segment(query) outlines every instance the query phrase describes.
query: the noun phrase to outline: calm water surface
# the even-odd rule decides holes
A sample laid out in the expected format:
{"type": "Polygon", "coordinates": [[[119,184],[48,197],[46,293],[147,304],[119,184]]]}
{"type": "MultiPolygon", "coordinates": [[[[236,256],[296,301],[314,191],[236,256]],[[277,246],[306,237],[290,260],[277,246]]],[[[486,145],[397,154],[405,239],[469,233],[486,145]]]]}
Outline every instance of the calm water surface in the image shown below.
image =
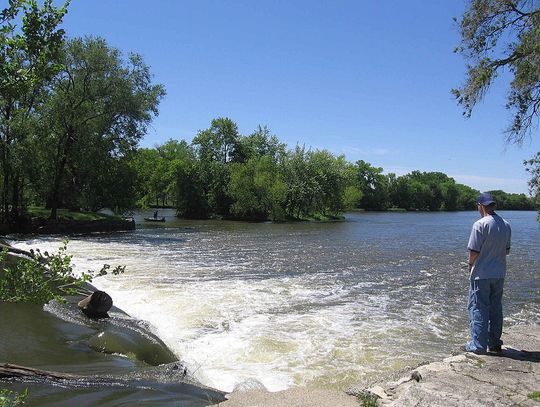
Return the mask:
{"type": "MultiPolygon", "coordinates": [[[[69,249],[79,270],[98,269],[103,263],[128,265],[125,275],[96,279],[94,284],[112,294],[116,304],[136,317],[149,321],[157,333],[191,369],[203,384],[229,391],[239,385],[253,386],[259,383],[273,391],[299,385],[327,388],[342,388],[359,381],[372,381],[402,367],[446,356],[467,339],[466,298],[467,294],[466,245],[471,225],[478,217],[477,212],[439,213],[367,213],[349,214],[344,222],[286,224],[175,220],[170,212],[159,211],[169,219],[165,224],[142,226],[136,232],[70,239],[69,249]]],[[[501,212],[513,226],[513,243],[505,294],[505,325],[540,321],[540,228],[534,212],[501,212]]],[[[29,242],[31,246],[53,249],[59,245],[59,238],[44,238],[29,242]]]]}

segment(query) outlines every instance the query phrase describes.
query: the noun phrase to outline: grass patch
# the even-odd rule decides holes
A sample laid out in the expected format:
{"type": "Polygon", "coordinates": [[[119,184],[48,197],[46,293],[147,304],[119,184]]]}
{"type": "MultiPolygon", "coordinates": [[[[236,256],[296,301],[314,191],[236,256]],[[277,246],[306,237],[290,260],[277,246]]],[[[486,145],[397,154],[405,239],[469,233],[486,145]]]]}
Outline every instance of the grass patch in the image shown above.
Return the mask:
{"type": "Polygon", "coordinates": [[[531,393],[530,393],[526,396],[529,398],[536,401],[540,401],[540,391],[536,391],[531,393]]]}
{"type": "MultiPolygon", "coordinates": [[[[70,220],[89,221],[103,219],[121,219],[120,217],[94,212],[74,211],[70,211],[67,209],[57,209],[57,220],[70,220]]],[[[45,209],[45,208],[30,206],[32,207],[28,207],[28,213],[30,217],[44,218],[48,218],[50,215],[50,209],[45,209]]]]}
{"type": "Polygon", "coordinates": [[[476,362],[476,366],[480,368],[482,368],[486,362],[482,359],[477,359],[476,362]]]}
{"type": "Polygon", "coordinates": [[[379,406],[378,401],[379,397],[376,395],[368,391],[365,390],[360,393],[357,396],[358,401],[359,401],[361,406],[364,407],[377,407],[379,406]]]}

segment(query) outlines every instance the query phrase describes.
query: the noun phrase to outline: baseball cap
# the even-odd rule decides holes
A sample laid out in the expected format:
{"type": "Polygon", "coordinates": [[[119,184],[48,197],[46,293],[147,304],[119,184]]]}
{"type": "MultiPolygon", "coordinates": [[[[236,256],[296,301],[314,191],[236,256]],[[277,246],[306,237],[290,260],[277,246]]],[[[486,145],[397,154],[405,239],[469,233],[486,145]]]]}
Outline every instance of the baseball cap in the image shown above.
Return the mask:
{"type": "Polygon", "coordinates": [[[487,206],[493,203],[495,203],[495,199],[493,197],[490,193],[484,192],[486,193],[482,193],[477,197],[476,202],[484,206],[487,206]]]}

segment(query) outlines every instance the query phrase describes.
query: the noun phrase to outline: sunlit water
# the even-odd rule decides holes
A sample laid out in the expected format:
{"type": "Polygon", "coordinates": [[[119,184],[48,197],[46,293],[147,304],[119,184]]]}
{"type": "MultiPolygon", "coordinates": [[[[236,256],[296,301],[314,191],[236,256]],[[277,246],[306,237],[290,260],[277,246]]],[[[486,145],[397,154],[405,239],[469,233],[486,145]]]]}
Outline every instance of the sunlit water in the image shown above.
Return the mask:
{"type": "MultiPolygon", "coordinates": [[[[479,217],[475,212],[443,213],[369,213],[349,214],[344,222],[284,224],[207,221],[179,221],[161,210],[169,218],[165,224],[128,233],[70,238],[69,249],[79,270],[99,269],[103,263],[127,266],[125,275],[96,278],[95,285],[111,294],[116,305],[138,318],[146,320],[203,384],[229,391],[239,385],[258,383],[273,391],[300,385],[325,388],[344,388],[358,381],[370,382],[400,368],[446,356],[467,339],[466,299],[468,283],[466,267],[466,246],[471,224],[479,217]]],[[[505,295],[505,325],[540,321],[540,228],[534,212],[500,212],[513,226],[513,244],[505,295]]],[[[52,250],[59,245],[60,239],[46,237],[17,245],[52,250]]]]}

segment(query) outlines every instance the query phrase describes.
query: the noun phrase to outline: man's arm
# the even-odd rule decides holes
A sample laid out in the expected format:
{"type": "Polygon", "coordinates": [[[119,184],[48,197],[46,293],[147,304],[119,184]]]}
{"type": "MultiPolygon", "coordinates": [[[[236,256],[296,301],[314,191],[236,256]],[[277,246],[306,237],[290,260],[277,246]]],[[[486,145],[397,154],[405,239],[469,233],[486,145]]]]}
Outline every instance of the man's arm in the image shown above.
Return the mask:
{"type": "Polygon", "coordinates": [[[470,272],[480,253],[476,251],[472,250],[469,250],[468,263],[468,268],[469,272],[470,272]]]}

